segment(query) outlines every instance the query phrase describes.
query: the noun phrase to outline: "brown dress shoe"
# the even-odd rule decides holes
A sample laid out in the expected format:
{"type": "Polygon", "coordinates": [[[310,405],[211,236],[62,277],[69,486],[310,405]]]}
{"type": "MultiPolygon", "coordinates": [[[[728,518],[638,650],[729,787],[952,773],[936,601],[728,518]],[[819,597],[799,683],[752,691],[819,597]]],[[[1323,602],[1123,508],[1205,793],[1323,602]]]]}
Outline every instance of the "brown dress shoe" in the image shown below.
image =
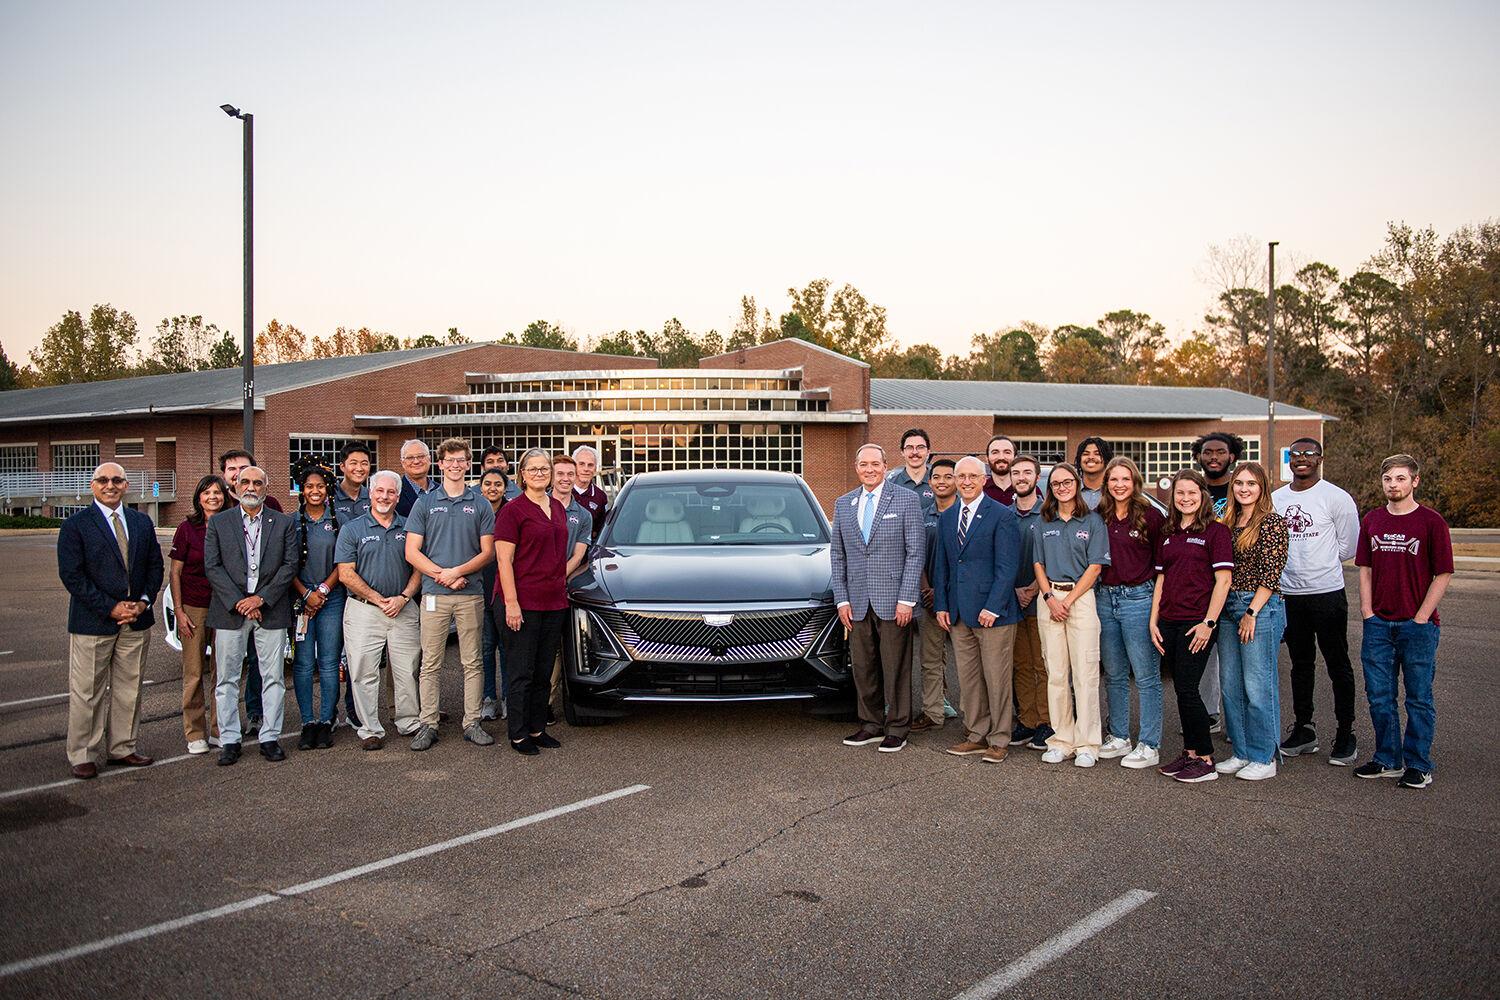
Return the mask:
{"type": "Polygon", "coordinates": [[[371,736],[362,739],[362,745],[364,750],[369,751],[380,750],[383,746],[383,740],[379,737],[375,736],[371,736]]]}
{"type": "Polygon", "coordinates": [[[988,748],[986,744],[969,741],[967,740],[947,749],[948,754],[959,756],[965,756],[981,754],[985,752],[988,748]]]}
{"type": "Polygon", "coordinates": [[[98,768],[96,764],[90,761],[71,766],[71,773],[74,778],[82,780],[92,779],[98,777],[98,768]]]}
{"type": "Polygon", "coordinates": [[[107,764],[111,766],[136,767],[144,767],[155,763],[153,758],[134,752],[124,757],[107,759],[107,764]]]}
{"type": "Polygon", "coordinates": [[[936,724],[928,717],[923,714],[911,723],[910,732],[914,733],[927,731],[936,728],[936,724]]]}
{"type": "Polygon", "coordinates": [[[1004,745],[998,746],[990,746],[983,754],[981,760],[984,762],[1002,762],[1006,759],[1008,752],[1008,747],[1004,745]]]}

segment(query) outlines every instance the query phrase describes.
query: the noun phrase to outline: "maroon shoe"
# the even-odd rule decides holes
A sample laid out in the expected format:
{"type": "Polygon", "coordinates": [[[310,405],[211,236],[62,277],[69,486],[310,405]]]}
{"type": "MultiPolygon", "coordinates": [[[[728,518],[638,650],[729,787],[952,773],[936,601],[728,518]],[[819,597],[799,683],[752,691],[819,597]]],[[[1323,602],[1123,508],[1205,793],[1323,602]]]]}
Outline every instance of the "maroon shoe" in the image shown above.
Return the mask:
{"type": "Polygon", "coordinates": [[[1187,783],[1195,783],[1215,780],[1219,777],[1214,764],[1210,758],[1192,757],[1186,765],[1171,776],[1177,781],[1187,783]]]}
{"type": "Polygon", "coordinates": [[[1178,757],[1171,762],[1162,766],[1158,769],[1160,773],[1169,777],[1174,776],[1181,770],[1188,765],[1192,759],[1185,749],[1180,753],[1178,757]]]}
{"type": "Polygon", "coordinates": [[[134,752],[126,756],[117,758],[107,758],[107,765],[111,766],[134,767],[143,767],[151,765],[155,762],[153,758],[134,752]]]}
{"type": "Polygon", "coordinates": [[[884,738],[881,732],[873,732],[867,729],[862,728],[842,741],[844,745],[855,747],[865,746],[874,743],[881,742],[884,738]]]}

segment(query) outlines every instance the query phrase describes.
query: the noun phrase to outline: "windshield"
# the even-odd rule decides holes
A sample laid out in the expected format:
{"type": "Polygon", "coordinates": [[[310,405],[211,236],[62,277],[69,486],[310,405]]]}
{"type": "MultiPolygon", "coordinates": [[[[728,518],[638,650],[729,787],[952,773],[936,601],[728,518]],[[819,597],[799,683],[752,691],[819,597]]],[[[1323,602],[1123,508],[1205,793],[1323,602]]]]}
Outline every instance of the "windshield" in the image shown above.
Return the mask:
{"type": "Polygon", "coordinates": [[[637,486],[629,490],[611,524],[606,543],[616,545],[754,545],[827,542],[823,520],[800,487],[793,483],[767,483],[745,484],[705,483],[637,486]]]}

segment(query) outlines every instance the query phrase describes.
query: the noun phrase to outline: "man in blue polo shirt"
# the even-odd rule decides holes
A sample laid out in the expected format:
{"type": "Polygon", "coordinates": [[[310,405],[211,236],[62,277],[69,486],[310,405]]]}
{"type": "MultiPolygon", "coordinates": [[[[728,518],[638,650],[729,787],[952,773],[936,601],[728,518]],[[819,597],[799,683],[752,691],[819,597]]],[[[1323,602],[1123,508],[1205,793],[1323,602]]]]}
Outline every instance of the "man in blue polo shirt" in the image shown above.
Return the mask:
{"type": "Polygon", "coordinates": [[[335,561],[349,598],[344,609],[344,638],[349,667],[349,683],[360,722],[358,735],[365,750],[380,750],[385,733],[379,718],[379,671],[383,652],[390,652],[397,732],[412,736],[419,727],[419,699],[416,673],[421,653],[419,617],[415,599],[420,590],[421,577],[406,560],[406,521],[395,512],[401,489],[401,476],[389,470],[376,473],[371,482],[371,510],[341,526],[335,550],[335,561]]]}
{"type": "Polygon", "coordinates": [[[450,623],[456,627],[464,676],[463,737],[481,747],[495,742],[480,725],[483,698],[482,623],[485,606],[482,590],[482,568],[494,559],[494,509],[478,488],[465,483],[471,464],[469,444],[464,439],[450,438],[438,445],[437,456],[442,475],[440,486],[418,497],[407,519],[406,558],[423,577],[420,616],[423,655],[420,679],[421,725],[412,741],[412,750],[428,750],[438,738],[440,681],[450,623]]]}
{"type": "Polygon", "coordinates": [[[372,456],[364,444],[353,442],[344,446],[339,453],[338,467],[341,477],[337,486],[330,490],[329,503],[333,506],[338,523],[344,525],[370,512],[371,506],[369,482],[372,466],[372,456]]]}

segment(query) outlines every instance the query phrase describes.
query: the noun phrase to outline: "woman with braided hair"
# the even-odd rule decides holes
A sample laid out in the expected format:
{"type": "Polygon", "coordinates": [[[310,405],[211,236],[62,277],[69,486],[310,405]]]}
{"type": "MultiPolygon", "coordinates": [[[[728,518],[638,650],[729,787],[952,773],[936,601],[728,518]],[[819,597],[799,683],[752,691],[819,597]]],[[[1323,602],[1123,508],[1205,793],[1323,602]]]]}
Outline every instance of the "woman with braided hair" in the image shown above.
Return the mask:
{"type": "Polygon", "coordinates": [[[305,617],[305,628],[300,620],[293,664],[294,688],[303,723],[299,749],[330,748],[339,690],[339,663],[342,650],[345,591],[339,580],[334,554],[339,527],[336,512],[329,499],[332,482],[331,471],[316,465],[302,471],[299,477],[301,503],[297,518],[298,574],[293,583],[300,615],[305,617]],[[313,674],[316,665],[320,694],[320,712],[313,713],[313,674]]]}

